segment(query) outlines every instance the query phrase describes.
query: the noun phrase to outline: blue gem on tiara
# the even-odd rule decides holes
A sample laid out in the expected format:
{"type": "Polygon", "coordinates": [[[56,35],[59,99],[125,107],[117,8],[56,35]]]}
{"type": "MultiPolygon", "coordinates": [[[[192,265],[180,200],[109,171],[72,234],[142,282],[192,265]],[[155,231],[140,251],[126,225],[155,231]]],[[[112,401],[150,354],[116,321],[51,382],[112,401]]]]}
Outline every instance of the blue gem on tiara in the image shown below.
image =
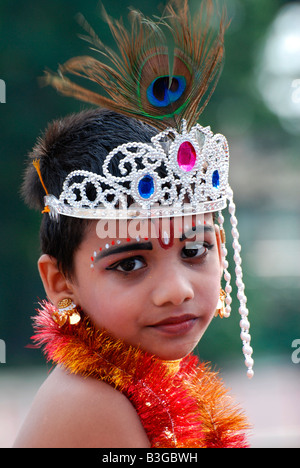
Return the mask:
{"type": "Polygon", "coordinates": [[[212,179],[212,184],[214,188],[218,189],[220,186],[220,177],[219,172],[220,171],[216,170],[213,172],[212,179]]]}
{"type": "Polygon", "coordinates": [[[154,182],[152,177],[148,174],[141,178],[141,179],[138,184],[138,191],[140,196],[144,199],[148,199],[153,195],[154,191],[154,182]]]}

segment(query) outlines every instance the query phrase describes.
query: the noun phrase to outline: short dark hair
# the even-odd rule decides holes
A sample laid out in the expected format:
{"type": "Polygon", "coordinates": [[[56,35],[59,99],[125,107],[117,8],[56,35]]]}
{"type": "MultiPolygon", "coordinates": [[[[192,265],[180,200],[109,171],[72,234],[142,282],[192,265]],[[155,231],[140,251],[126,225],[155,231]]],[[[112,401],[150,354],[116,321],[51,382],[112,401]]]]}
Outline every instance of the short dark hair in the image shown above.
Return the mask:
{"type": "MultiPolygon", "coordinates": [[[[107,154],[117,146],[131,141],[148,142],[158,132],[154,128],[139,121],[104,109],[91,109],[56,120],[49,125],[42,136],[37,141],[30,155],[22,187],[22,193],[26,203],[33,209],[43,210],[45,193],[36,171],[32,163],[34,159],[39,159],[42,178],[49,193],[59,197],[64,180],[71,171],[79,169],[101,174],[103,162],[107,154]]],[[[59,269],[66,277],[72,277],[74,265],[74,254],[83,240],[87,228],[92,221],[64,216],[59,216],[58,222],[51,220],[48,214],[44,214],[41,223],[40,233],[41,251],[56,258],[59,269]]]]}

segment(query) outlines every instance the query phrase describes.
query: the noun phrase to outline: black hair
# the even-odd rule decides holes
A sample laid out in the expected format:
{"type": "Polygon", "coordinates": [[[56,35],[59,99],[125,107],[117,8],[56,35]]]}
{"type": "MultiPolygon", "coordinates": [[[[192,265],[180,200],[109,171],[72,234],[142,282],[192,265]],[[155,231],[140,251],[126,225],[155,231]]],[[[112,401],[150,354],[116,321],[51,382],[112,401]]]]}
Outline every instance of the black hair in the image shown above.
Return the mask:
{"type": "MultiPolygon", "coordinates": [[[[53,121],[38,140],[29,156],[28,166],[26,170],[22,190],[25,201],[31,208],[43,210],[45,193],[37,173],[32,163],[34,159],[39,159],[42,178],[49,193],[59,198],[64,180],[70,172],[80,169],[102,174],[102,166],[105,158],[110,151],[119,145],[133,141],[147,143],[158,131],[141,122],[104,109],[91,109],[53,121]]],[[[87,229],[92,221],[59,215],[58,222],[52,220],[46,212],[42,219],[40,230],[41,251],[55,258],[61,272],[67,277],[72,277],[74,265],[74,254],[83,240],[87,229]]]]}

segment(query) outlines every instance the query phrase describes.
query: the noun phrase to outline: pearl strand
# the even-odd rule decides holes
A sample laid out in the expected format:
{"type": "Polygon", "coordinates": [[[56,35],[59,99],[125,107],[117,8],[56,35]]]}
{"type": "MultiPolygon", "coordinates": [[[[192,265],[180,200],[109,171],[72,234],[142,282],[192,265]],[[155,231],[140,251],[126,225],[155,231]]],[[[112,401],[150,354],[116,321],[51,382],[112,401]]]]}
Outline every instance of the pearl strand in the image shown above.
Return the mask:
{"type": "Polygon", "coordinates": [[[252,358],[253,349],[250,345],[251,340],[251,336],[249,332],[250,326],[248,319],[249,311],[247,308],[247,298],[245,294],[245,286],[243,280],[243,274],[241,265],[242,261],[240,253],[241,251],[241,246],[239,242],[239,233],[237,227],[238,222],[235,214],[236,212],[236,207],[233,201],[233,193],[231,189],[229,189],[228,194],[229,205],[228,206],[228,210],[230,214],[230,220],[232,227],[232,231],[233,243],[232,243],[234,254],[236,281],[237,291],[237,297],[240,303],[239,311],[241,318],[240,322],[241,332],[240,336],[243,343],[243,352],[245,359],[245,364],[247,368],[247,377],[252,378],[254,374],[253,368],[254,362],[252,358]]]}
{"type": "MultiPolygon", "coordinates": [[[[225,290],[226,294],[225,302],[226,306],[225,308],[224,317],[228,318],[230,316],[231,312],[231,305],[232,301],[231,294],[232,288],[230,283],[231,281],[231,276],[228,270],[229,263],[228,262],[226,258],[228,252],[226,248],[225,238],[221,244],[221,253],[222,265],[224,274],[224,278],[226,282],[225,290]]],[[[221,211],[219,211],[218,222],[220,227],[220,231],[221,231],[225,232],[223,227],[224,221],[224,216],[223,216],[221,211]]]]}

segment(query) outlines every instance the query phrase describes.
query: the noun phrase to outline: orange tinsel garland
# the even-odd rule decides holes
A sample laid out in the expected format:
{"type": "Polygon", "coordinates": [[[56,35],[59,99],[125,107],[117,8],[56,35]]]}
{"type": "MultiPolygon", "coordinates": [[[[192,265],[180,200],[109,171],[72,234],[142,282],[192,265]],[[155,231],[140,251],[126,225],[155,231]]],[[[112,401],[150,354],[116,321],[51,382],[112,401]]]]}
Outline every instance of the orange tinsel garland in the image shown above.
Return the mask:
{"type": "Polygon", "coordinates": [[[177,370],[171,369],[167,363],[138,349],[127,345],[119,340],[115,340],[104,330],[97,330],[85,316],[77,326],[67,325],[61,328],[53,321],[52,316],[55,310],[51,304],[44,302],[41,309],[34,319],[36,333],[33,338],[36,344],[43,347],[47,359],[64,366],[68,371],[86,376],[92,376],[106,382],[125,394],[135,407],[149,438],[152,447],[203,448],[215,447],[222,448],[235,448],[248,447],[245,432],[248,428],[247,421],[239,409],[234,406],[232,401],[217,374],[209,369],[207,365],[201,364],[195,356],[191,355],[181,360],[177,370]]]}

